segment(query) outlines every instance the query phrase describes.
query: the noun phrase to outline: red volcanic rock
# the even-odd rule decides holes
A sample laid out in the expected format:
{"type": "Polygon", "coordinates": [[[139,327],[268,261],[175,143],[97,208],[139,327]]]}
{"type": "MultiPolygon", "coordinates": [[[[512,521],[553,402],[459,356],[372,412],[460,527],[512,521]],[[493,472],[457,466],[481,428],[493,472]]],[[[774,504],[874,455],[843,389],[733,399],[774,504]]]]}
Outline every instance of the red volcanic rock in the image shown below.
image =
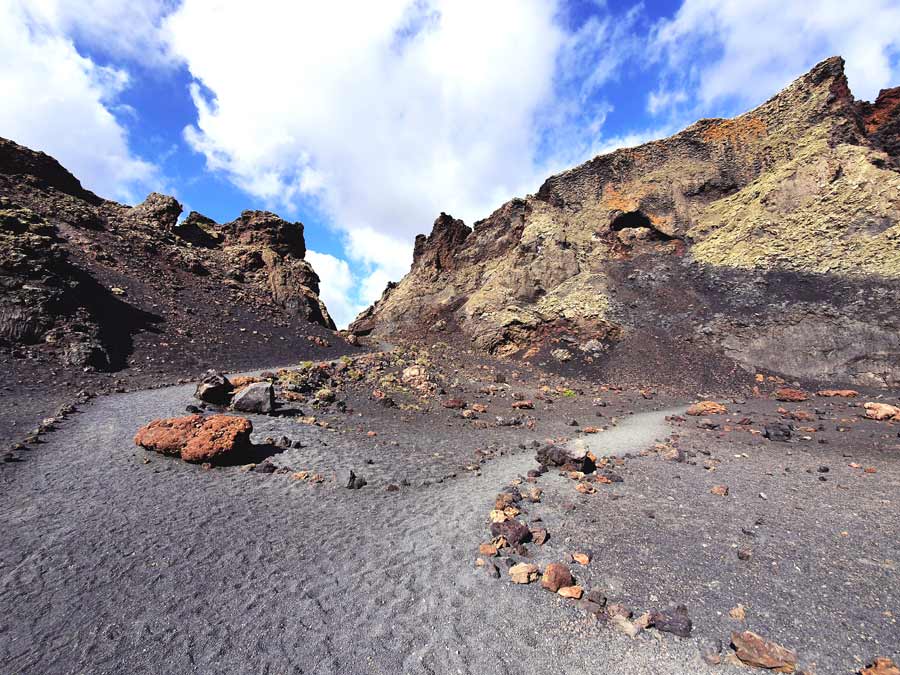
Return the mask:
{"type": "Polygon", "coordinates": [[[875,145],[879,146],[897,161],[900,154],[900,87],[882,90],[874,103],[863,102],[859,104],[867,136],[873,141],[875,145]]]}
{"type": "Polygon", "coordinates": [[[135,444],[162,454],[178,456],[185,461],[199,463],[222,459],[229,455],[247,450],[250,446],[251,422],[245,418],[222,415],[216,415],[205,418],[199,414],[177,418],[156,419],[140,429],[134,437],[135,444]]]}
{"type": "Polygon", "coordinates": [[[553,592],[557,592],[560,588],[569,587],[574,585],[574,580],[569,569],[566,565],[559,563],[550,563],[545,569],[541,582],[542,587],[553,592]]]}
{"type": "Polygon", "coordinates": [[[776,400],[784,402],[801,402],[809,399],[809,395],[805,392],[798,389],[784,387],[776,390],[775,395],[776,400]]]}

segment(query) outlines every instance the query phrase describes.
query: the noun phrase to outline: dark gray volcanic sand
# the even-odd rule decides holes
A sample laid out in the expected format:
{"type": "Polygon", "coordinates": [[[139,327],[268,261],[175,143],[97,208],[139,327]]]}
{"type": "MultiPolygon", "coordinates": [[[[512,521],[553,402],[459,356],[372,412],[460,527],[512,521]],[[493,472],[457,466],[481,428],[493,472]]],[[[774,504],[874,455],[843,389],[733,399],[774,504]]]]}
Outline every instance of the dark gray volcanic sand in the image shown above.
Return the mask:
{"type": "MultiPolygon", "coordinates": [[[[744,433],[722,434],[664,422],[663,402],[626,401],[652,411],[621,417],[622,396],[598,419],[588,396],[537,407],[538,429],[474,428],[445,409],[419,414],[358,404],[359,413],[322,415],[340,429],[332,432],[288,417],[253,417],[255,441],[283,434],[306,445],[273,457],[277,465],[321,472],[329,479],[320,485],[226,466],[209,470],[145,452],[131,444],[134,431],[151,418],[182,414],[194,388],[185,386],[101,397],[62,424],[22,462],[4,466],[0,474],[0,673],[722,673],[751,671],[729,665],[706,666],[697,647],[710,638],[728,641],[730,630],[746,626],[801,652],[803,663],[817,662],[817,674],[849,672],[878,655],[898,657],[898,455],[884,439],[895,431],[883,423],[861,422],[843,445],[775,444],[744,433]],[[489,539],[487,515],[499,490],[534,466],[533,451],[518,445],[564,432],[571,415],[588,425],[618,414],[617,427],[592,437],[613,453],[639,453],[675,431],[689,459],[683,463],[650,456],[627,459],[617,470],[626,479],[589,497],[577,494],[572,481],[551,472],[538,479],[545,500],[527,507],[527,518],[542,517],[552,536],[544,548],[529,547],[540,564],[586,549],[594,556],[587,568],[572,564],[576,580],[637,612],[684,601],[695,623],[694,638],[683,639],[649,630],[633,640],[606,626],[596,624],[569,602],[538,588],[491,579],[474,565],[479,543],[489,539]],[[336,470],[350,467],[371,481],[359,492],[339,488],[331,478],[336,470]],[[479,470],[466,470],[477,447],[493,450],[479,470]],[[744,625],[728,619],[727,611],[740,601],[748,608],[744,625]],[[714,473],[704,470],[702,450],[722,460],[714,473]],[[707,490],[719,482],[731,486],[729,498],[713,497],[707,490]],[[879,467],[871,476],[846,466],[856,460],[879,467]],[[735,545],[752,547],[751,561],[737,561],[735,545]],[[830,465],[827,483],[804,470],[830,465]],[[384,488],[404,477],[411,483],[392,493],[384,488]],[[861,446],[844,458],[852,441],[861,446]]],[[[746,406],[757,420],[776,417],[772,400],[746,406]]]]}
{"type": "MultiPolygon", "coordinates": [[[[210,470],[151,455],[131,446],[135,427],[154,416],[180,413],[192,390],[189,386],[104,397],[67,422],[24,462],[5,472],[0,521],[4,535],[0,561],[0,662],[5,673],[219,672],[276,673],[516,673],[521,672],[704,673],[692,641],[646,639],[637,641],[594,627],[570,605],[545,592],[493,580],[473,567],[473,551],[483,536],[494,495],[505,482],[535,465],[529,450],[488,461],[482,473],[389,494],[378,484],[359,491],[340,490],[331,482],[315,487],[283,475],[265,476],[234,467],[210,470]]],[[[277,458],[294,466],[344,463],[342,458],[358,453],[358,441],[286,419],[259,423],[260,430],[281,427],[311,446],[277,458]]],[[[643,438],[637,422],[633,442],[643,446],[653,438],[643,438]]],[[[472,449],[460,438],[459,453],[467,456],[472,449]]]]}

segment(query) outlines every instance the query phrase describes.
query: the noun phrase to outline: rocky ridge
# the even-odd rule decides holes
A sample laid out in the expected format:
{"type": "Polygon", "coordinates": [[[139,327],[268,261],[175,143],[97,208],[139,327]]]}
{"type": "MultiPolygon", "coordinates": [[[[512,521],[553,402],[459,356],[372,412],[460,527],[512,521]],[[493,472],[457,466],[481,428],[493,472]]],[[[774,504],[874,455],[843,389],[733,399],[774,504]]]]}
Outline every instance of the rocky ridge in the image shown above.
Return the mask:
{"type": "Polygon", "coordinates": [[[472,228],[442,213],[429,236],[418,236],[411,271],[351,325],[353,332],[385,338],[458,333],[479,348],[500,356],[545,357],[596,369],[601,377],[678,384],[745,381],[759,369],[796,378],[890,387],[900,382],[900,356],[895,339],[900,315],[900,154],[900,88],[882,91],[875,103],[855,102],[846,82],[841,58],[823,61],[765,104],[734,119],[704,119],[670,138],[607,154],[546,180],[537,194],[508,202],[472,228]]]}
{"type": "Polygon", "coordinates": [[[232,222],[220,225],[196,212],[179,222],[182,206],[171,196],[153,193],[134,208],[106,200],[84,189],[76,178],[51,157],[0,138],[0,348],[3,367],[0,389],[14,393],[0,412],[0,420],[9,431],[16,420],[46,416],[75,392],[160,384],[195,375],[210,367],[233,368],[280,364],[346,350],[347,344],[333,334],[334,324],[319,296],[319,279],[307,259],[302,226],[265,211],[245,211],[232,222]]]}

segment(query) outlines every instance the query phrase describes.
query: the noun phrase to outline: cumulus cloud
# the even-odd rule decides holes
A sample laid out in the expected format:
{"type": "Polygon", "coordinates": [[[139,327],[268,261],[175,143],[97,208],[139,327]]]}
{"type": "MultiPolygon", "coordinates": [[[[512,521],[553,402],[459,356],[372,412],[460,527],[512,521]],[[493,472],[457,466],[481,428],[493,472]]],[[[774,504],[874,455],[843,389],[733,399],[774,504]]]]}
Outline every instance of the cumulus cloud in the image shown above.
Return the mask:
{"type": "Polygon", "coordinates": [[[329,254],[308,250],[305,257],[311,264],[320,278],[320,296],[338,326],[346,326],[366,305],[353,302],[354,289],[357,283],[346,261],[329,254]]]}
{"type": "Polygon", "coordinates": [[[0,3],[0,87],[5,95],[0,111],[0,135],[52,155],[82,180],[85,186],[104,196],[130,201],[135,199],[134,187],[156,179],[156,167],[134,155],[129,149],[126,131],[113,113],[117,97],[130,82],[127,72],[118,68],[102,66],[79,54],[71,40],[63,32],[63,20],[51,12],[53,3],[43,2],[28,3],[12,1],[0,3]]]}
{"type": "Polygon", "coordinates": [[[386,0],[376,3],[286,3],[269,0],[248,3],[187,0],[165,23],[172,54],[183,60],[192,75],[197,121],[184,131],[189,144],[204,155],[209,167],[227,174],[242,189],[288,211],[300,201],[316,204],[342,233],[357,285],[350,305],[378,298],[387,279],[398,279],[408,270],[414,234],[429,230],[436,215],[443,210],[469,222],[484,217],[513,195],[534,191],[549,171],[587,158],[610,107],[590,98],[628,55],[628,30],[634,15],[617,22],[594,17],[573,32],[561,27],[559,3],[546,0],[386,0]]]}
{"type": "Polygon", "coordinates": [[[685,88],[690,91],[699,108],[706,109],[731,101],[737,110],[763,101],[819,61],[835,54],[846,58],[848,79],[855,96],[872,100],[880,88],[892,85],[900,75],[900,7],[895,0],[822,0],[814,4],[776,0],[685,0],[675,16],[659,25],[654,34],[654,48],[669,68],[669,89],[662,89],[647,102],[651,109],[682,104],[686,99],[673,94],[685,88]]]}

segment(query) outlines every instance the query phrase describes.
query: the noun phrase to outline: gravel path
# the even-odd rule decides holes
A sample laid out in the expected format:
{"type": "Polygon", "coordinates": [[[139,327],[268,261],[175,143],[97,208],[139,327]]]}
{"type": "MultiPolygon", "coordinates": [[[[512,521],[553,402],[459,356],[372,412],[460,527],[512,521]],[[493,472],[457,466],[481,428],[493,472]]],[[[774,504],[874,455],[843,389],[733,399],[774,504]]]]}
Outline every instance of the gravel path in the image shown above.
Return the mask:
{"type": "MultiPolygon", "coordinates": [[[[250,474],[237,467],[209,470],[149,455],[131,445],[133,431],[149,418],[180,413],[192,390],[187,386],[104,397],[64,423],[26,462],[3,469],[0,505],[0,671],[22,673],[288,673],[704,673],[695,641],[643,634],[636,641],[591,623],[572,604],[532,587],[523,588],[492,579],[472,565],[478,543],[486,537],[486,515],[499,488],[534,465],[532,451],[513,452],[486,462],[480,476],[469,474],[427,486],[415,483],[393,494],[373,485],[357,492],[338,488],[331,481],[316,487],[283,475],[250,474]]],[[[287,433],[308,445],[277,457],[296,467],[322,460],[326,452],[336,467],[343,456],[359,457],[358,440],[284,419],[253,419],[262,434],[287,433]]],[[[663,411],[632,416],[604,440],[625,450],[641,450],[663,433],[663,411]]]]}

